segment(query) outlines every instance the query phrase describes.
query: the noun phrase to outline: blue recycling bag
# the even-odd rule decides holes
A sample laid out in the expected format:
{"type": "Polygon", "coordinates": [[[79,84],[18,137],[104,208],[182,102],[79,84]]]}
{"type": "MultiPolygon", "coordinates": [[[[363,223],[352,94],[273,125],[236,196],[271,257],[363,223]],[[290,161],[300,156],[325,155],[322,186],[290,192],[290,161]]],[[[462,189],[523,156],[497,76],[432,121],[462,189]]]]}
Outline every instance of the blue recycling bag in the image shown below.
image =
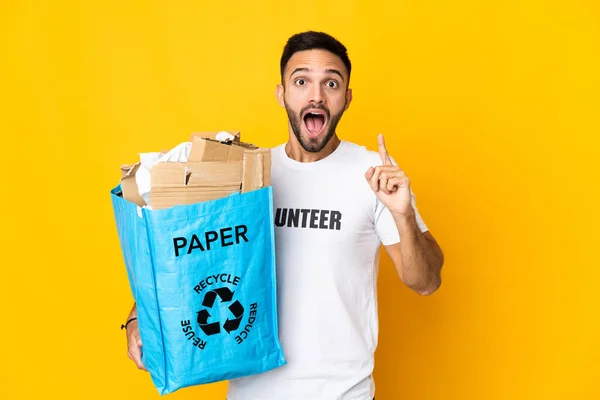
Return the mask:
{"type": "Polygon", "coordinates": [[[132,293],[136,302],[139,326],[142,343],[142,360],[160,394],[164,395],[183,387],[213,382],[261,373],[286,364],[278,337],[272,191],[269,187],[216,200],[158,210],[141,208],[121,197],[121,187],[117,186],[111,192],[114,214],[132,293]]]}

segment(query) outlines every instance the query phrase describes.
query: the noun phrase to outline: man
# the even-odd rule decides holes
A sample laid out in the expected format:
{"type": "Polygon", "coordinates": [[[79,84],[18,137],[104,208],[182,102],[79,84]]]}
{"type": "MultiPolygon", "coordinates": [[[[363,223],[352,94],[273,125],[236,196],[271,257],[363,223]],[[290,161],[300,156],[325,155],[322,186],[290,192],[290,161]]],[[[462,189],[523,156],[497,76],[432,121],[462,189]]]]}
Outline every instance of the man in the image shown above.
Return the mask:
{"type": "MultiPolygon", "coordinates": [[[[378,335],[376,284],[380,246],[382,242],[404,284],[419,294],[430,295],[440,286],[443,253],[418,213],[408,177],[387,153],[383,138],[379,135],[379,154],[337,138],[336,126],[353,99],[349,84],[351,64],[345,47],[331,36],[318,32],[305,32],[291,37],[285,46],[281,60],[281,81],[276,90],[278,103],[287,110],[289,122],[289,142],[272,149],[272,182],[274,197],[280,339],[288,364],[262,374],[230,380],[228,400],[297,400],[372,399],[375,391],[372,375],[378,335]]],[[[129,356],[143,370],[137,320],[128,325],[129,356]]],[[[135,316],[135,308],[129,318],[135,316]]]]}

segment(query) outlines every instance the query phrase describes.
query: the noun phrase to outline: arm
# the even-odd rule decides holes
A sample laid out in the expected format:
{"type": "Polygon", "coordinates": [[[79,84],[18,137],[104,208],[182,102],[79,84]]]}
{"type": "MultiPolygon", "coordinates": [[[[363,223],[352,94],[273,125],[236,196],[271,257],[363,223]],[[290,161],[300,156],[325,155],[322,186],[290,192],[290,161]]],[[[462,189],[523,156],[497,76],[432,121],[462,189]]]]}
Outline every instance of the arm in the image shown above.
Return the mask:
{"type": "MultiPolygon", "coordinates": [[[[128,357],[133,360],[137,367],[142,370],[147,371],[143,364],[141,358],[142,354],[141,347],[142,349],[142,344],[139,332],[138,320],[134,320],[128,324],[126,329],[127,335],[128,357]]],[[[137,316],[137,310],[135,303],[127,319],[136,318],[137,316]]]]}
{"type": "Polygon", "coordinates": [[[399,166],[393,165],[385,147],[383,136],[379,135],[379,152],[383,165],[369,168],[365,176],[371,188],[379,200],[390,212],[394,219],[401,241],[385,247],[396,268],[401,280],[410,288],[419,294],[428,295],[434,292],[441,284],[441,270],[443,262],[443,256],[442,251],[430,232],[421,233],[416,220],[415,211],[412,205],[412,193],[410,187],[410,180],[399,166]]]}
{"type": "Polygon", "coordinates": [[[414,218],[410,218],[399,216],[394,216],[395,221],[401,238],[400,242],[392,245],[384,246],[397,271],[400,278],[405,285],[417,293],[423,295],[430,295],[438,289],[441,284],[441,270],[444,260],[443,254],[441,249],[434,238],[429,231],[421,233],[414,218]]]}

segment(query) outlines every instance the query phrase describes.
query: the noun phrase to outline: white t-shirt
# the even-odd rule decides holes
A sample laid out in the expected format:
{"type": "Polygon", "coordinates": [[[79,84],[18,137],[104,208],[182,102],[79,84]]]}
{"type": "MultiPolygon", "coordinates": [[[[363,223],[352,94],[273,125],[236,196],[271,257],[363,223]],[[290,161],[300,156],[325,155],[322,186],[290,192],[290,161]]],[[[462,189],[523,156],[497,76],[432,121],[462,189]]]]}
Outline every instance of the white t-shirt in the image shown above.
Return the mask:
{"type": "MultiPolygon", "coordinates": [[[[271,182],[274,194],[275,232],[277,271],[279,336],[287,364],[262,374],[231,380],[227,400],[372,400],[375,390],[372,374],[374,366],[374,354],[378,340],[378,322],[376,284],[380,246],[400,242],[398,231],[390,212],[378,201],[363,175],[370,166],[382,165],[379,154],[352,143],[342,140],[335,151],[324,159],[309,163],[302,163],[290,159],[285,152],[285,144],[272,149],[271,182]]],[[[413,206],[419,228],[422,232],[428,230],[418,212],[413,194],[413,206]]]]}

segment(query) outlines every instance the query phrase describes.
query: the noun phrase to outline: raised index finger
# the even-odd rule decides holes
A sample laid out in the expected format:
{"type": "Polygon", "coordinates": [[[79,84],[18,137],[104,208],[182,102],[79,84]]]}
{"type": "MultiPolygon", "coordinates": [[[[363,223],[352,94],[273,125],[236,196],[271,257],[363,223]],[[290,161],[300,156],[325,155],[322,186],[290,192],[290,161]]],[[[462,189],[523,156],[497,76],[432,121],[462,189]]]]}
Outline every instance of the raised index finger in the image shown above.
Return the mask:
{"type": "Polygon", "coordinates": [[[392,165],[392,163],[386,148],[385,145],[385,141],[383,135],[384,134],[379,134],[378,137],[379,149],[379,153],[382,161],[384,165],[392,165]]]}

